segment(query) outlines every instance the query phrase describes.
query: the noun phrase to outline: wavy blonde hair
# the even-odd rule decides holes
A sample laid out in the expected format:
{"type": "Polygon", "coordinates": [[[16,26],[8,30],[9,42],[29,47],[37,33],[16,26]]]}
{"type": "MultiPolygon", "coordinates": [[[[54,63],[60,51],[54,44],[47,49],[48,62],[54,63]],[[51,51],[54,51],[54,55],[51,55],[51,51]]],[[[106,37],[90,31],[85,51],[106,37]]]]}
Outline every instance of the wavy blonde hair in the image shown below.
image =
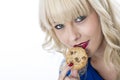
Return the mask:
{"type": "MultiPolygon", "coordinates": [[[[82,0],[41,0],[44,1],[40,3],[42,3],[40,6],[40,21],[42,30],[46,33],[46,37],[45,42],[43,45],[43,47],[49,50],[53,50],[54,49],[59,52],[64,53],[64,50],[65,52],[67,48],[59,41],[54,32],[52,28],[55,26],[51,25],[55,22],[59,23],[63,23],[64,25],[64,22],[69,21],[76,18],[77,17],[81,15],[86,15],[86,16],[90,14],[93,9],[98,15],[100,20],[100,21],[102,29],[103,34],[105,39],[107,43],[107,45],[105,49],[104,56],[105,61],[108,66],[111,62],[113,64],[116,70],[116,71],[120,72],[120,68],[119,70],[120,64],[120,4],[119,4],[116,2],[117,0],[82,0]]],[[[120,77],[120,75],[117,76],[120,77]]]]}

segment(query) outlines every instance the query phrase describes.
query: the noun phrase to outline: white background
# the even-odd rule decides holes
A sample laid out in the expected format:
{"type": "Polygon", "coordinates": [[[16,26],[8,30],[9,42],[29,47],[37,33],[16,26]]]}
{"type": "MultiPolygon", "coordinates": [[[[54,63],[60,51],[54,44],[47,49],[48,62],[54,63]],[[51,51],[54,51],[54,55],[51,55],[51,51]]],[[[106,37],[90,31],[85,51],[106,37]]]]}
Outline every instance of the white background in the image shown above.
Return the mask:
{"type": "MultiPolygon", "coordinates": [[[[48,53],[41,48],[41,45],[43,41],[44,37],[44,33],[40,30],[39,23],[39,11],[38,13],[39,7],[39,0],[0,0],[0,80],[57,80],[58,74],[58,69],[61,61],[63,57],[59,54],[54,54],[48,53]]],[[[117,1],[119,0],[115,0],[117,1]]]]}
{"type": "Polygon", "coordinates": [[[44,38],[44,34],[41,30],[39,26],[39,0],[0,0],[0,80],[57,80],[58,74],[58,70],[62,57],[60,54],[54,54],[48,53],[40,47],[42,43],[44,38]]]}

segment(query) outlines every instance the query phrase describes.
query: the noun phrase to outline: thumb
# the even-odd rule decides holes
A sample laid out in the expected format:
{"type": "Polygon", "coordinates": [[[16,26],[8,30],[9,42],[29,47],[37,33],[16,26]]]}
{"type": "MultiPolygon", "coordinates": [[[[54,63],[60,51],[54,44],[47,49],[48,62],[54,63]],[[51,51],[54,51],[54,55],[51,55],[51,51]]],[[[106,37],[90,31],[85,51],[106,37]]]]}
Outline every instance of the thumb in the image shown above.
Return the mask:
{"type": "Polygon", "coordinates": [[[74,77],[78,77],[79,75],[79,74],[78,70],[71,70],[71,76],[74,77]]]}

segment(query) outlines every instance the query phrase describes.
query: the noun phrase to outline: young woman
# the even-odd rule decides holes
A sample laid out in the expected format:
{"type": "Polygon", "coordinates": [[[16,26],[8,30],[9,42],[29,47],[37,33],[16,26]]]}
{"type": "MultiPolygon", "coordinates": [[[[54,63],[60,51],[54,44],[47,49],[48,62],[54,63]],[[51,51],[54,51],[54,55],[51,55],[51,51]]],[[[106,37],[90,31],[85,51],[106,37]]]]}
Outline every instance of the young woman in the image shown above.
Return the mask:
{"type": "Polygon", "coordinates": [[[76,45],[81,45],[86,50],[87,54],[89,57],[88,64],[86,67],[86,71],[81,76],[80,71],[75,70],[71,70],[72,66],[66,64],[61,66],[63,70],[60,70],[60,72],[58,80],[120,80],[120,68],[119,70],[120,64],[120,13],[120,4],[118,4],[117,0],[67,0],[41,0],[40,11],[40,19],[41,27],[44,32],[46,32],[46,36],[45,43],[43,46],[44,48],[51,49],[58,51],[64,55],[66,50],[75,46],[76,45]],[[71,71],[70,75],[66,77],[66,74],[70,71],[71,71]]]}

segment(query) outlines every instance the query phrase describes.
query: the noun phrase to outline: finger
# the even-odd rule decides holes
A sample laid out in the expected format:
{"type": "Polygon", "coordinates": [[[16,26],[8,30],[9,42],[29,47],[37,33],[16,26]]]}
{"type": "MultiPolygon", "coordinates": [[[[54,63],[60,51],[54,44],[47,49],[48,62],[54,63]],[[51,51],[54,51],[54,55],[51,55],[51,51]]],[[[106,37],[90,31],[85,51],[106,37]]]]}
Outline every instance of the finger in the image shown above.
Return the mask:
{"type": "Polygon", "coordinates": [[[71,70],[69,70],[66,75],[66,76],[70,76],[71,72],[71,70]]]}
{"type": "MultiPolygon", "coordinates": [[[[71,70],[69,70],[66,75],[67,76],[69,76],[71,74],[71,70]]],[[[69,63],[68,66],[71,67],[73,66],[73,63],[69,63]]]]}
{"type": "Polygon", "coordinates": [[[78,77],[71,77],[70,75],[69,79],[72,80],[80,80],[80,78],[78,77]]]}
{"type": "Polygon", "coordinates": [[[63,80],[72,80],[68,77],[64,77],[66,78],[63,80]]]}
{"type": "Polygon", "coordinates": [[[71,70],[71,76],[74,77],[78,77],[79,73],[78,74],[78,70],[71,70]]]}
{"type": "Polygon", "coordinates": [[[68,76],[70,77],[65,77],[65,79],[63,80],[80,80],[80,78],[78,77],[74,77],[68,76]]]}
{"type": "Polygon", "coordinates": [[[67,72],[73,67],[69,67],[67,64],[61,72],[59,76],[59,80],[64,80],[64,77],[65,79],[67,72]]]}

